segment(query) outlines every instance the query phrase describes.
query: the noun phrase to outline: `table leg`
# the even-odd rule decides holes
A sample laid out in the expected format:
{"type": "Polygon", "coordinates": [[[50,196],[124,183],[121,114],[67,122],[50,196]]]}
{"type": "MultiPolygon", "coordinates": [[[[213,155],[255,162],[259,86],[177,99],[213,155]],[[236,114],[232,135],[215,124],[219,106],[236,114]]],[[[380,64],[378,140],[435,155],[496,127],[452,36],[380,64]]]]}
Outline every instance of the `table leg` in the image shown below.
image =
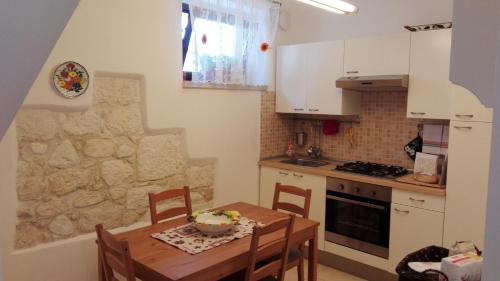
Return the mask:
{"type": "Polygon", "coordinates": [[[308,259],[308,281],[317,281],[317,275],[318,253],[318,227],[315,227],[314,233],[314,237],[310,240],[309,241],[309,245],[308,250],[309,248],[308,259]]]}

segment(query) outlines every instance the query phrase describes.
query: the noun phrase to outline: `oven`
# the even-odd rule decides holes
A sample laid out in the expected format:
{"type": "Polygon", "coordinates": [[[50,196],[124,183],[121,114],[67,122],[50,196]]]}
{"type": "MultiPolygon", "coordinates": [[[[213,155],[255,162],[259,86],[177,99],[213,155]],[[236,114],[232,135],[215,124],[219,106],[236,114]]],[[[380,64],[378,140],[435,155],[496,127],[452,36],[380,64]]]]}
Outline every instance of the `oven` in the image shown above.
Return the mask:
{"type": "Polygon", "coordinates": [[[353,181],[327,177],[327,183],[325,229],[325,239],[330,242],[338,244],[370,254],[388,259],[389,253],[390,207],[392,194],[390,189],[386,187],[353,181]]]}

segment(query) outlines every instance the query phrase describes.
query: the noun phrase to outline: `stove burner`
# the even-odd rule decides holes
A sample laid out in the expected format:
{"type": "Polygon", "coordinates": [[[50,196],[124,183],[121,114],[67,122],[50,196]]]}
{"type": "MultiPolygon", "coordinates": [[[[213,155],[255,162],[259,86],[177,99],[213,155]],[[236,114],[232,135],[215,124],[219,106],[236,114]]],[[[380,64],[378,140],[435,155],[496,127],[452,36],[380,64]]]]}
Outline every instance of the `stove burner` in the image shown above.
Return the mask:
{"type": "Polygon", "coordinates": [[[346,163],[343,165],[336,166],[336,170],[355,173],[379,177],[384,177],[393,178],[401,176],[406,174],[409,172],[405,168],[398,166],[393,166],[381,164],[366,162],[356,161],[358,162],[352,162],[346,163]]]}

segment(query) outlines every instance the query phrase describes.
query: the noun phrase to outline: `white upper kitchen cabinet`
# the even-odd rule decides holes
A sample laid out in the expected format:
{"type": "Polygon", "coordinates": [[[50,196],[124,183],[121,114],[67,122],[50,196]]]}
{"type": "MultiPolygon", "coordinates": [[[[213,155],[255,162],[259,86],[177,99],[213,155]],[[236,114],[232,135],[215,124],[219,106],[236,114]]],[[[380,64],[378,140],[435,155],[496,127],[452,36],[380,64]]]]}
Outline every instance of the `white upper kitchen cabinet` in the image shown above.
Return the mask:
{"type": "Polygon", "coordinates": [[[307,57],[308,49],[306,44],[300,45],[292,45],[279,47],[277,51],[276,86],[277,95],[276,96],[276,112],[287,113],[303,113],[307,110],[306,105],[307,100],[306,96],[308,92],[309,83],[307,75],[306,65],[308,64],[307,57]]]}
{"type": "Polygon", "coordinates": [[[410,32],[386,36],[350,39],[345,41],[344,76],[362,76],[385,75],[395,75],[408,74],[409,70],[410,42],[410,32]]]}
{"type": "Polygon", "coordinates": [[[492,122],[493,118],[493,109],[485,107],[477,97],[473,93],[461,86],[457,85],[453,85],[452,89],[451,104],[451,119],[459,121],[471,121],[488,122],[492,122]]]}
{"type": "Polygon", "coordinates": [[[415,32],[411,33],[411,41],[410,64],[407,117],[415,118],[450,119],[450,100],[452,88],[452,84],[449,79],[451,43],[451,29],[438,30],[415,32]]]}
{"type": "Polygon", "coordinates": [[[359,113],[360,97],[360,93],[348,93],[336,88],[335,81],[342,76],[343,67],[344,45],[343,41],[328,42],[283,46],[278,48],[277,55],[276,104],[276,112],[283,113],[299,113],[333,115],[353,115],[359,113]]]}
{"type": "Polygon", "coordinates": [[[492,123],[478,122],[461,122],[451,120],[450,127],[446,199],[444,236],[444,246],[449,247],[457,241],[471,240],[481,249],[483,249],[484,243],[486,211],[488,185],[492,123]]]}

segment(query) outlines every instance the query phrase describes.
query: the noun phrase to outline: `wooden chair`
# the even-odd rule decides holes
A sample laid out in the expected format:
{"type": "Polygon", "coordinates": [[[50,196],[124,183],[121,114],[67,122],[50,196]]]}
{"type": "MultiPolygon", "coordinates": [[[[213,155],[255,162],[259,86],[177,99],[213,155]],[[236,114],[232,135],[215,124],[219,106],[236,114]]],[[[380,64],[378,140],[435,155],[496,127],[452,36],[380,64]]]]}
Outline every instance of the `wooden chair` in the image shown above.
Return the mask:
{"type": "MultiPolygon", "coordinates": [[[[309,216],[310,204],[312,193],[312,189],[307,189],[305,190],[298,187],[293,186],[283,185],[279,183],[276,183],[274,196],[273,201],[272,209],[277,211],[278,210],[284,210],[301,216],[307,219],[309,216]],[[287,202],[280,202],[279,199],[281,193],[285,193],[294,195],[300,197],[304,197],[304,205],[300,206],[287,202]]],[[[292,248],[290,251],[290,255],[288,259],[287,270],[297,266],[298,281],[305,281],[304,262],[305,244],[301,244],[298,248],[292,248]]]]}
{"type": "Polygon", "coordinates": [[[295,215],[291,214],[288,218],[278,220],[262,227],[256,226],[254,228],[251,242],[249,258],[249,266],[246,270],[245,275],[245,281],[283,281],[285,276],[287,262],[290,246],[290,239],[293,229],[295,221],[295,215]],[[278,233],[282,235],[277,239],[272,240],[265,243],[261,244],[261,237],[278,233]]]}
{"type": "Polygon", "coordinates": [[[220,281],[283,281],[285,276],[287,259],[290,247],[290,238],[295,221],[295,215],[290,214],[289,217],[272,222],[262,227],[258,226],[254,227],[253,232],[248,260],[248,266],[246,269],[219,280],[220,281]],[[270,239],[267,235],[278,235],[275,239],[270,239]],[[261,243],[262,237],[267,242],[261,243]]]}
{"type": "Polygon", "coordinates": [[[136,281],[134,269],[129,249],[129,245],[127,241],[117,241],[112,234],[103,229],[103,224],[96,225],[98,249],[99,271],[99,281],[120,281],[114,276],[114,271],[126,278],[125,281],[136,281]]]}
{"type": "Polygon", "coordinates": [[[184,186],[184,188],[168,190],[155,194],[149,193],[149,200],[151,219],[152,224],[156,224],[162,220],[171,218],[185,214],[189,216],[192,214],[192,208],[191,204],[190,191],[188,186],[184,186]],[[157,209],[157,205],[159,202],[175,198],[184,196],[185,206],[183,207],[179,207],[168,209],[158,213],[157,209]]]}

